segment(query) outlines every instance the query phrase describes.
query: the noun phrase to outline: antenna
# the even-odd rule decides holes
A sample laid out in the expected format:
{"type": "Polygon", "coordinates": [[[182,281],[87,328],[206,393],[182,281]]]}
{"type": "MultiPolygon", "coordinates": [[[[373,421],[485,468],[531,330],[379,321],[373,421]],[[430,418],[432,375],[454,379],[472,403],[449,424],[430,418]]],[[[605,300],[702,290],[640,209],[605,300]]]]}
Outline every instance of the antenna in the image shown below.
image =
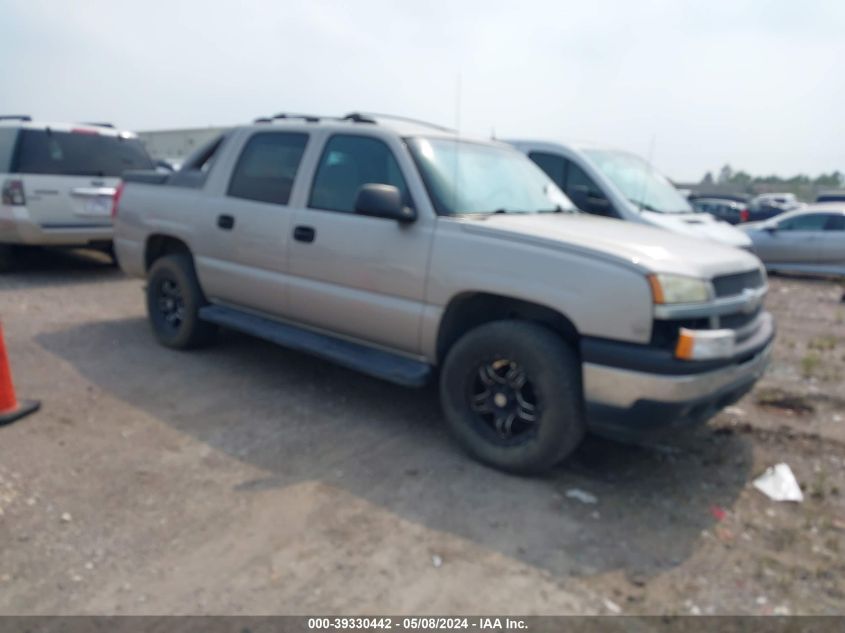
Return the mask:
{"type": "Polygon", "coordinates": [[[461,73],[459,72],[456,79],[456,95],[455,118],[455,129],[458,133],[460,137],[461,125],[461,92],[462,88],[461,81],[461,73]]]}
{"type": "MultiPolygon", "coordinates": [[[[461,93],[462,89],[461,74],[459,71],[456,78],[455,116],[456,145],[460,143],[461,133],[461,93]]],[[[458,185],[460,150],[456,147],[454,166],[453,179],[454,184],[452,194],[452,207],[453,213],[457,208],[458,185]]]]}
{"type": "MultiPolygon", "coordinates": [[[[642,212],[645,202],[645,197],[648,187],[648,181],[646,172],[643,172],[642,183],[639,199],[636,201],[639,207],[640,212],[642,212]]],[[[654,152],[655,140],[656,134],[653,132],[650,138],[649,147],[646,159],[648,169],[652,169],[652,161],[654,152]]]]}

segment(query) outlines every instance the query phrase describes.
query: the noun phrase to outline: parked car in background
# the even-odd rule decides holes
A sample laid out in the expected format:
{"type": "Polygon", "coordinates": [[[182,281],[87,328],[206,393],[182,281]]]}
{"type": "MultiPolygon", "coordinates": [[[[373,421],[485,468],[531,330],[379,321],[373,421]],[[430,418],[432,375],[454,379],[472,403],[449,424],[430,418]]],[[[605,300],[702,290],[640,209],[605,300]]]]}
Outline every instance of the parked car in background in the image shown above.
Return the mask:
{"type": "Polygon", "coordinates": [[[785,212],[799,209],[803,207],[803,203],[799,202],[794,194],[790,193],[772,193],[768,194],[762,194],[755,197],[750,201],[748,206],[749,212],[749,221],[755,222],[769,219],[785,212]]]}
{"type": "Polygon", "coordinates": [[[741,231],[706,214],[696,213],[686,198],[680,194],[670,181],[643,159],[628,152],[585,145],[567,144],[521,140],[507,141],[531,158],[569,197],[580,210],[589,213],[659,227],[677,233],[706,239],[736,247],[750,248],[750,241],[741,231]]]}
{"type": "Polygon", "coordinates": [[[845,202],[810,206],[800,210],[788,212],[764,222],[749,224],[742,226],[752,240],[754,251],[763,262],[768,270],[774,271],[845,275],[845,202]]]}
{"type": "Polygon", "coordinates": [[[358,112],[339,119],[282,117],[237,128],[193,155],[176,173],[128,172],[116,206],[116,253],[125,273],[146,279],[147,309],[154,334],[165,347],[186,348],[209,342],[217,325],[240,330],[275,343],[307,351],[368,374],[408,386],[421,386],[439,374],[441,401],[447,422],[461,446],[481,461],[514,472],[533,472],[549,468],[574,450],[587,430],[625,436],[649,434],[666,427],[701,423],[751,389],[767,364],[774,333],[773,318],[762,306],[768,285],[760,261],[750,253],[632,223],[624,223],[579,213],[549,178],[523,155],[503,143],[462,139],[444,128],[358,112]]]}
{"type": "Polygon", "coordinates": [[[749,196],[741,194],[706,191],[692,191],[687,197],[691,202],[697,199],[701,199],[708,198],[712,199],[725,200],[747,204],[749,200],[749,196]]]}
{"type": "Polygon", "coordinates": [[[822,192],[818,194],[815,201],[816,203],[837,202],[845,202],[845,190],[838,190],[836,191],[828,191],[822,192]]]}
{"type": "Polygon", "coordinates": [[[717,218],[734,225],[749,221],[749,211],[746,204],[726,199],[708,198],[695,198],[691,202],[694,209],[699,212],[708,213],[717,218]]]}
{"type": "Polygon", "coordinates": [[[111,206],[115,189],[125,169],[152,169],[154,164],[134,133],[116,130],[105,124],[89,124],[33,122],[29,116],[0,116],[0,186],[3,192],[0,207],[0,269],[11,265],[15,248],[28,245],[73,247],[88,246],[109,250],[111,246],[112,236],[111,206]]]}

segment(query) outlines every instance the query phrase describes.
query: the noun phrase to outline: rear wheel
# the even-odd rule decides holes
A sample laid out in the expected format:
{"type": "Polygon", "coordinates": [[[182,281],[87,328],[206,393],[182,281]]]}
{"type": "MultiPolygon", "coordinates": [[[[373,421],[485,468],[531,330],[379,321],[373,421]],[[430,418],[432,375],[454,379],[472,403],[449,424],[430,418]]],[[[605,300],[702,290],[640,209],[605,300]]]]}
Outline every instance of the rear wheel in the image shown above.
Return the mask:
{"type": "Polygon", "coordinates": [[[200,319],[198,313],[200,308],[207,303],[197,280],[191,256],[184,254],[166,255],[155,261],[150,270],[147,287],[147,305],[149,319],[154,333],[159,342],[168,347],[179,349],[187,349],[201,346],[210,342],[216,331],[216,326],[200,319]]]}
{"type": "Polygon", "coordinates": [[[515,473],[526,474],[541,472],[559,462],[577,447],[585,433],[579,360],[571,347],[555,333],[539,325],[517,321],[499,321],[477,327],[459,340],[449,352],[442,368],[440,386],[442,406],[450,427],[457,439],[470,454],[486,464],[515,473]]]}

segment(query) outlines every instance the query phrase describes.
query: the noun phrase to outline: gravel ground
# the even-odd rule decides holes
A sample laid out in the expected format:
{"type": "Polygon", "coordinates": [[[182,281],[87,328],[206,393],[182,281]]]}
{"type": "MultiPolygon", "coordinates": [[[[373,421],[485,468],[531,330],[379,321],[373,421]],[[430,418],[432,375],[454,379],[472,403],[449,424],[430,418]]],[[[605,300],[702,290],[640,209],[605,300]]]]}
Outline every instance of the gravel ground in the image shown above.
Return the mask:
{"type": "Polygon", "coordinates": [[[43,410],[0,431],[0,614],[187,614],[376,613],[557,614],[562,613],[841,614],[845,609],[845,386],[845,310],[840,286],[830,281],[772,278],[768,305],[778,319],[779,337],[770,371],[751,394],[700,429],[644,447],[590,438],[569,461],[544,478],[516,478],[482,467],[461,454],[446,433],[433,389],[407,390],[233,333],[225,333],[215,347],[192,353],[173,352],[155,345],[144,317],[141,282],[127,279],[97,255],[32,253],[17,272],[0,276],[0,309],[19,397],[40,397],[43,410]],[[775,503],[753,488],[750,481],[776,462],[788,462],[805,492],[804,503],[775,503]],[[566,495],[574,489],[596,497],[593,504],[566,495]]]}

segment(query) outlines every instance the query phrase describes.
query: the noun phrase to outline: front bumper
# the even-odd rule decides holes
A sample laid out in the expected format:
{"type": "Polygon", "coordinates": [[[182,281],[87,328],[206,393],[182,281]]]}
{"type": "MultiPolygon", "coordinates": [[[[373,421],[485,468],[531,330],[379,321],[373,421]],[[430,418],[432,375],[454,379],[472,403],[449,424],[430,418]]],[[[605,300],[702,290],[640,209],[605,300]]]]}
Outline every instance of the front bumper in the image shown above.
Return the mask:
{"type": "Polygon", "coordinates": [[[643,368],[638,369],[629,352],[623,356],[628,360],[621,366],[591,361],[596,357],[606,361],[608,356],[591,353],[589,346],[584,350],[583,380],[588,426],[593,432],[616,437],[639,437],[672,428],[704,423],[723,408],[735,402],[748,392],[763,374],[769,362],[774,336],[773,322],[769,316],[753,348],[744,350],[742,355],[724,361],[720,366],[692,361],[658,362],[652,357],[641,360],[643,368]]]}

